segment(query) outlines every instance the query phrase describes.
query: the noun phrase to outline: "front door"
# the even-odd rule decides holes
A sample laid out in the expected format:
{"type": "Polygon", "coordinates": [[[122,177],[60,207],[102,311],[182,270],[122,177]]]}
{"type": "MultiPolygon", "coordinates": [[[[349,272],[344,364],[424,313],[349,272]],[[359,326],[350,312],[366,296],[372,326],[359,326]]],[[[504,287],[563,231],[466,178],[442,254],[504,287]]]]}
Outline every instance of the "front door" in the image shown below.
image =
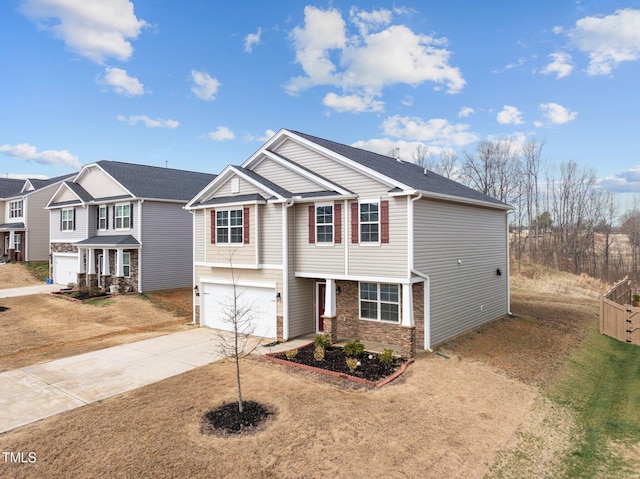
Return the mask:
{"type": "Polygon", "coordinates": [[[317,283],[317,295],[316,299],[317,309],[317,332],[323,332],[324,330],[323,324],[325,308],[326,283],[317,283]]]}

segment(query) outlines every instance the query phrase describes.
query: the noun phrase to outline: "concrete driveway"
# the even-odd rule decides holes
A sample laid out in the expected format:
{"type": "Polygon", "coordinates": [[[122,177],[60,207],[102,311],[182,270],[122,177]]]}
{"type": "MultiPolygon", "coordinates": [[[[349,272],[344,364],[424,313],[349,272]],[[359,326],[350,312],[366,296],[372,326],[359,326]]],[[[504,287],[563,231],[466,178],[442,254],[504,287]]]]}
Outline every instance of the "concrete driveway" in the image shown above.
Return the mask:
{"type": "Polygon", "coordinates": [[[13,297],[21,296],[59,291],[63,287],[60,285],[50,284],[43,284],[41,285],[29,286],[16,288],[0,289],[0,298],[13,297]]]}
{"type": "MultiPolygon", "coordinates": [[[[0,374],[0,433],[66,411],[177,375],[221,359],[217,346],[220,332],[209,328],[196,328],[137,342],[117,346],[6,372],[0,374]]],[[[260,354],[293,348],[308,343],[308,340],[293,340],[273,348],[259,347],[256,353],[260,354]]]]}

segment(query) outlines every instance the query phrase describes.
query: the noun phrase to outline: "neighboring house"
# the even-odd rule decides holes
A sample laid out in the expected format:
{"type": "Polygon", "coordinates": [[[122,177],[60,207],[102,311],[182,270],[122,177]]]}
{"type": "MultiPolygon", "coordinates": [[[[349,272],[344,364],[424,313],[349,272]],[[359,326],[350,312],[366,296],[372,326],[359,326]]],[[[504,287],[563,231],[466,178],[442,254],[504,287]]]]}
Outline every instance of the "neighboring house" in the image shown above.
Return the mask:
{"type": "Polygon", "coordinates": [[[13,261],[47,261],[49,257],[49,230],[48,225],[49,215],[44,208],[54,191],[63,180],[73,177],[77,173],[44,180],[40,179],[16,179],[0,178],[0,257],[13,261]]]}
{"type": "Polygon", "coordinates": [[[241,166],[228,166],[186,206],[193,213],[195,246],[194,281],[194,319],[204,326],[228,329],[227,315],[235,281],[241,305],[251,305],[256,334],[281,340],[314,333],[328,333],[332,339],[355,338],[398,345],[407,357],[509,312],[509,274],[507,228],[508,205],[413,164],[293,131],[281,130],[241,166]]]}
{"type": "Polygon", "coordinates": [[[56,284],[75,284],[106,289],[114,286],[120,292],[157,290],[178,287],[189,287],[192,283],[192,217],[183,207],[197,192],[214,179],[216,175],[105,160],[84,166],[74,178],[61,184],[46,206],[49,216],[52,278],[56,284]]]}

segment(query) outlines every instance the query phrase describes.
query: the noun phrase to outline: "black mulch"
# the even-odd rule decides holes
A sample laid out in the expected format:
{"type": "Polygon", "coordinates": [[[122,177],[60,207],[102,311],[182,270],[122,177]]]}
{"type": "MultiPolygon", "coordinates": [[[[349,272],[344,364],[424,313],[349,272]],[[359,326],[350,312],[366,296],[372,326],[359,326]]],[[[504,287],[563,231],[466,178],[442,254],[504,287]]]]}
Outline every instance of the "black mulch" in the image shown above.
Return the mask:
{"type": "Polygon", "coordinates": [[[243,401],[243,412],[239,413],[238,402],[227,403],[220,406],[205,413],[203,420],[202,433],[226,434],[239,434],[255,431],[267,418],[274,414],[267,407],[254,401],[243,401]]]}
{"type": "Polygon", "coordinates": [[[400,358],[394,358],[393,363],[384,363],[379,360],[379,356],[375,353],[366,352],[357,358],[361,364],[352,372],[346,362],[347,357],[342,347],[328,346],[325,350],[325,358],[321,361],[317,361],[314,357],[315,346],[312,344],[298,349],[297,355],[293,358],[287,358],[285,353],[281,353],[274,355],[274,357],[299,364],[303,364],[317,368],[324,369],[365,379],[373,382],[377,382],[391,375],[398,370],[405,361],[400,358]]]}
{"type": "Polygon", "coordinates": [[[8,310],[11,308],[0,306],[0,312],[3,312],[8,310]]]}

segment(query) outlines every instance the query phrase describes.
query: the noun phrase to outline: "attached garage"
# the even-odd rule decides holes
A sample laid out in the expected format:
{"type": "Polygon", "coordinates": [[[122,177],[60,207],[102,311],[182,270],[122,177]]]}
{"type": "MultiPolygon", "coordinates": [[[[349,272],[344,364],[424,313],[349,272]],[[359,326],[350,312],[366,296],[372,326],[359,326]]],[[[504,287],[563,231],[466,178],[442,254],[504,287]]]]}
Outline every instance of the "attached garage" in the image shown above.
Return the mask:
{"type": "MultiPolygon", "coordinates": [[[[276,291],[274,286],[268,286],[252,284],[237,284],[238,308],[250,308],[250,317],[255,326],[253,330],[253,335],[275,339],[277,333],[276,322],[276,291]]],[[[233,325],[228,319],[233,303],[233,285],[204,282],[201,285],[202,304],[200,318],[202,326],[229,331],[233,331],[233,325]]]]}
{"type": "Polygon", "coordinates": [[[66,285],[73,283],[73,284],[77,283],[78,257],[75,255],[60,255],[54,254],[52,258],[53,271],[52,273],[55,284],[66,285]]]}

